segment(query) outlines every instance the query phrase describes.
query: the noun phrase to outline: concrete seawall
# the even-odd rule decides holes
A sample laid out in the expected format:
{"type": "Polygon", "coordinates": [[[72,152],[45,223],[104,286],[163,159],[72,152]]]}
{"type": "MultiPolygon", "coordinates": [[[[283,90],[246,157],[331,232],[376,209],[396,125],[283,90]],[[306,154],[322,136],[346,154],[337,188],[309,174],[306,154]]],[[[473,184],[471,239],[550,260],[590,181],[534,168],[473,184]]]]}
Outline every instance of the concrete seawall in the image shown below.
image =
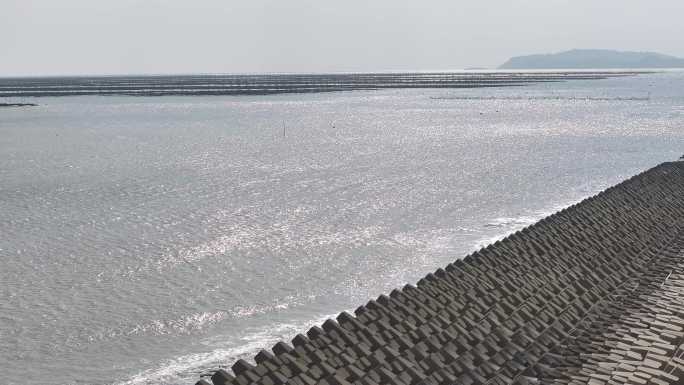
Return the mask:
{"type": "Polygon", "coordinates": [[[424,277],[414,286],[408,285],[360,306],[352,315],[344,313],[295,337],[290,344],[281,342],[255,356],[256,366],[242,360],[232,364],[232,370],[219,370],[209,379],[202,379],[196,384],[295,384],[299,385],[322,384],[338,385],[355,384],[508,384],[512,383],[573,384],[684,384],[684,161],[662,164],[560,212],[424,277]]]}

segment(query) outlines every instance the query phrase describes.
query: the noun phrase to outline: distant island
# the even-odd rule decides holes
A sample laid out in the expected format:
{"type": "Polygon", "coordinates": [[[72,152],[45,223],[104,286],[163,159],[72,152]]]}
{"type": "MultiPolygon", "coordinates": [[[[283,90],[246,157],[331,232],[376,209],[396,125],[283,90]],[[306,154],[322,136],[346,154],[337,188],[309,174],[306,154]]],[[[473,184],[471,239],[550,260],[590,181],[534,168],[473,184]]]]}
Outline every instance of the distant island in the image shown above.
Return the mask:
{"type": "Polygon", "coordinates": [[[637,52],[591,49],[577,49],[553,54],[542,54],[513,57],[498,68],[503,69],[626,69],[649,68],[684,68],[684,59],[652,52],[637,52]]]}

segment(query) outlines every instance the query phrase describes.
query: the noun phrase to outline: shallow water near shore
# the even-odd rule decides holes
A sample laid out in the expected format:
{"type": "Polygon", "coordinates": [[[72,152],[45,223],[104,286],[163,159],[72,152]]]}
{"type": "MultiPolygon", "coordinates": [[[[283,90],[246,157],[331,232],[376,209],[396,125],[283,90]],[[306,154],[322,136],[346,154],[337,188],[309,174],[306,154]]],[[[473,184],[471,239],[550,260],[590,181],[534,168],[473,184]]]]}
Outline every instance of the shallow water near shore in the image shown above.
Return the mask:
{"type": "Polygon", "coordinates": [[[343,310],[351,310],[378,295],[410,282],[496,239],[661,162],[675,160],[684,153],[684,72],[669,72],[616,78],[481,89],[408,89],[258,96],[86,96],[7,99],[11,102],[36,102],[37,107],[0,110],[0,370],[3,383],[80,384],[192,384],[205,372],[250,356],[343,310]]]}

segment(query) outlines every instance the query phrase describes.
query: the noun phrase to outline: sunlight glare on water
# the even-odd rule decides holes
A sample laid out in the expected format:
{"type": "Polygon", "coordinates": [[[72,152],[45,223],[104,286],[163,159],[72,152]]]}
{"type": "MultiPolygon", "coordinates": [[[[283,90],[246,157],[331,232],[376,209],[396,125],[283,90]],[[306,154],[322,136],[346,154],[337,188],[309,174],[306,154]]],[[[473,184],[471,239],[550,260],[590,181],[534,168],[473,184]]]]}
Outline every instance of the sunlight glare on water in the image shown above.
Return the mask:
{"type": "Polygon", "coordinates": [[[289,338],[331,315],[357,307],[373,297],[421,277],[483,245],[656,164],[678,158],[684,151],[684,73],[674,72],[619,78],[484,89],[411,89],[261,96],[169,96],[165,97],[87,96],[36,98],[39,107],[0,109],[0,370],[8,383],[81,384],[191,384],[204,372],[249,356],[283,338],[289,338]]]}

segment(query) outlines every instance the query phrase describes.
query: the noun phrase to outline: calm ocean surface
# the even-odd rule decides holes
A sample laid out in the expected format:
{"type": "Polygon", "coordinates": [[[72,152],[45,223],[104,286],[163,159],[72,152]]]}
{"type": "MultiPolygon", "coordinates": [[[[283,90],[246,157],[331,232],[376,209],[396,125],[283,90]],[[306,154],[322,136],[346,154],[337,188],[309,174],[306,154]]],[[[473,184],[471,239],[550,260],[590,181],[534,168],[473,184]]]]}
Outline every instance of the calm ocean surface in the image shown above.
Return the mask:
{"type": "Polygon", "coordinates": [[[0,109],[0,382],[8,384],[193,384],[202,373],[247,357],[334,314],[357,307],[372,297],[411,282],[479,247],[660,162],[674,160],[684,154],[684,71],[616,78],[481,89],[401,89],[259,96],[70,96],[0,100],[38,102],[38,107],[0,109]]]}

